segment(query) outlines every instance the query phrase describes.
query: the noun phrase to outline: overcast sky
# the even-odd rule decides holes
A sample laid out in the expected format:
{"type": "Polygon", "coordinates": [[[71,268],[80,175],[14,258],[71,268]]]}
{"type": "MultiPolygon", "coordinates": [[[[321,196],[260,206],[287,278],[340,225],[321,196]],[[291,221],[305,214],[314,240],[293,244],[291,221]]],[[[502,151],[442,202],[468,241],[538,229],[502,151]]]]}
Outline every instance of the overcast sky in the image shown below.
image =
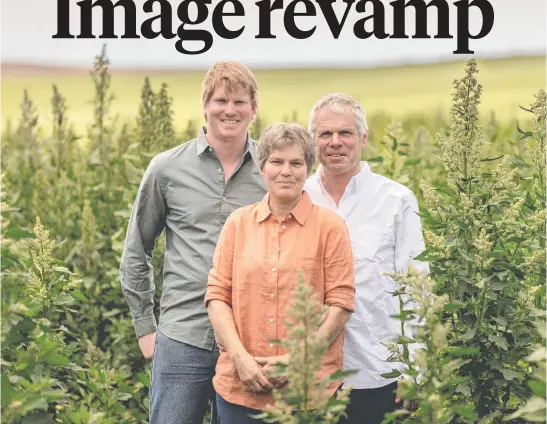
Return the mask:
{"type": "MultiPolygon", "coordinates": [[[[291,0],[284,0],[284,9],[272,12],[272,33],[277,35],[276,39],[255,39],[258,29],[258,8],[253,0],[243,0],[245,17],[227,17],[226,26],[233,30],[245,26],[242,36],[232,40],[225,40],[215,35],[211,23],[211,11],[220,0],[212,0],[207,21],[192,28],[208,29],[214,36],[213,46],[208,52],[197,55],[183,55],[174,48],[178,38],[167,40],[160,37],[153,40],[139,39],[51,39],[57,31],[57,0],[2,0],[1,21],[1,53],[3,62],[9,62],[88,67],[104,42],[108,42],[108,54],[115,67],[180,68],[206,68],[218,60],[237,60],[254,67],[316,66],[364,66],[467,58],[468,56],[451,54],[456,48],[456,39],[358,39],[353,32],[354,22],[372,14],[371,5],[362,13],[357,12],[355,2],[351,8],[339,39],[334,39],[319,7],[315,17],[298,17],[296,23],[303,31],[317,25],[315,33],[306,40],[295,40],[284,30],[282,15],[291,0]]],[[[480,40],[470,40],[470,47],[477,57],[523,54],[545,54],[546,42],[546,17],[545,0],[491,0],[495,13],[494,27],[486,37],[480,40]]],[[[71,0],[71,30],[74,35],[79,33],[79,9],[76,4],[77,0],[71,0]]],[[[137,7],[137,30],[140,34],[140,23],[158,13],[147,14],[142,11],[143,0],[134,0],[137,7]]],[[[117,8],[115,16],[115,32],[120,36],[124,29],[122,8],[117,8]]],[[[476,8],[471,8],[471,31],[476,33],[482,22],[476,8]]],[[[386,32],[392,31],[393,12],[388,0],[384,0],[386,12],[386,32]]],[[[456,8],[450,0],[450,33],[456,37],[456,8]]],[[[435,8],[430,8],[428,22],[429,34],[433,35],[437,26],[435,8]]],[[[410,7],[407,16],[407,34],[413,34],[414,11],[410,7]]],[[[93,13],[95,34],[99,34],[100,10],[93,13]]],[[[341,0],[337,0],[334,7],[340,18],[346,6],[341,0]]],[[[174,33],[180,22],[175,15],[173,19],[174,33]]],[[[175,10],[182,0],[170,0],[175,10]]],[[[199,48],[199,44],[186,44],[190,47],[199,48]]]]}

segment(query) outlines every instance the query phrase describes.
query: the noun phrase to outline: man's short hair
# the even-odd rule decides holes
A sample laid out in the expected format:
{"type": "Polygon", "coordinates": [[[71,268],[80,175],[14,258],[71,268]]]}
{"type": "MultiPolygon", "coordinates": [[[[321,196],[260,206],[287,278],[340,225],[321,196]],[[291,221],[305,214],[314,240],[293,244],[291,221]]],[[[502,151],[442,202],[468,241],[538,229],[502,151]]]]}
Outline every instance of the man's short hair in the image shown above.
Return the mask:
{"type": "Polygon", "coordinates": [[[258,86],[253,74],[245,65],[237,62],[219,62],[212,66],[206,74],[202,84],[201,97],[202,107],[204,110],[211,97],[217,87],[224,84],[228,92],[233,92],[239,87],[243,88],[250,96],[252,108],[256,112],[258,109],[258,86]]]}
{"type": "Polygon", "coordinates": [[[275,123],[267,126],[260,137],[257,149],[257,159],[259,163],[259,169],[263,170],[266,163],[272,152],[282,150],[296,145],[302,149],[304,153],[304,157],[308,172],[311,173],[315,160],[315,147],[309,134],[304,127],[296,123],[275,123]]]}
{"type": "Polygon", "coordinates": [[[332,93],[324,96],[315,103],[310,113],[308,126],[308,130],[313,139],[315,140],[315,133],[317,128],[316,121],[316,116],[319,111],[323,109],[328,109],[335,112],[343,112],[344,109],[349,107],[352,111],[354,115],[355,121],[358,131],[359,137],[362,137],[368,133],[368,129],[365,112],[361,104],[356,99],[349,95],[342,93],[332,93]]]}

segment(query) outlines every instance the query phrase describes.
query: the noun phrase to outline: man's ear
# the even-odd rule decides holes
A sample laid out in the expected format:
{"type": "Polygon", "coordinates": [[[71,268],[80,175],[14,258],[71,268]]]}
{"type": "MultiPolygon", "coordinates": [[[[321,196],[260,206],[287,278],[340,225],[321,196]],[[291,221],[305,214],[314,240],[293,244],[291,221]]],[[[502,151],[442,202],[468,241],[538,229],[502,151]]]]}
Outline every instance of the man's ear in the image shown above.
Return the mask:
{"type": "Polygon", "coordinates": [[[361,141],[362,147],[363,148],[365,147],[368,141],[368,132],[364,134],[361,141]]]}

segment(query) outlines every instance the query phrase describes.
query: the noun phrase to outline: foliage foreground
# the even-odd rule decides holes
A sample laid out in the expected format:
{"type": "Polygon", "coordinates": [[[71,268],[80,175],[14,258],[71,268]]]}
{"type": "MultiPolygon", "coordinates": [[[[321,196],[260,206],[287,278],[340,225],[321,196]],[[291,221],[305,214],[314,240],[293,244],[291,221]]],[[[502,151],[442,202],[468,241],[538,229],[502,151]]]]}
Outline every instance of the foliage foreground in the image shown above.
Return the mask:
{"type": "MultiPolygon", "coordinates": [[[[530,121],[517,126],[477,116],[482,93],[475,61],[469,61],[462,79],[454,82],[450,127],[426,116],[399,122],[384,118],[370,122],[371,139],[364,155],[375,171],[400,181],[415,192],[420,202],[427,248],[421,258],[430,262],[431,276],[393,276],[400,284],[399,295],[402,312],[396,316],[405,332],[392,346],[393,374],[403,378],[400,393],[407,406],[385,418],[386,422],[419,423],[516,423],[545,421],[545,341],[538,329],[544,328],[545,288],[545,91],[539,90],[529,108],[530,121]]],[[[18,125],[2,133],[2,297],[1,402],[3,423],[146,423],[148,419],[150,366],[140,355],[128,310],[118,282],[118,268],[127,221],[140,179],[152,156],[193,137],[198,129],[189,121],[183,134],[174,131],[172,101],[165,84],[155,93],[148,79],[144,82],[136,125],[119,125],[110,112],[112,101],[109,61],[103,49],[90,73],[95,89],[91,114],[95,118],[86,135],[74,132],[65,97],[54,87],[51,102],[53,121],[47,136],[29,94],[24,93],[18,125]]],[[[294,399],[277,397],[277,417],[307,409],[300,406],[307,388],[315,384],[303,374],[319,356],[305,355],[282,372],[292,373],[294,399]]],[[[325,419],[334,420],[344,404],[320,398],[314,400],[325,419]]],[[[153,265],[160,299],[164,236],[158,239],[153,265]]],[[[256,138],[266,123],[257,118],[251,133],[256,138]]],[[[301,332],[282,343],[295,343],[301,332]]]]}

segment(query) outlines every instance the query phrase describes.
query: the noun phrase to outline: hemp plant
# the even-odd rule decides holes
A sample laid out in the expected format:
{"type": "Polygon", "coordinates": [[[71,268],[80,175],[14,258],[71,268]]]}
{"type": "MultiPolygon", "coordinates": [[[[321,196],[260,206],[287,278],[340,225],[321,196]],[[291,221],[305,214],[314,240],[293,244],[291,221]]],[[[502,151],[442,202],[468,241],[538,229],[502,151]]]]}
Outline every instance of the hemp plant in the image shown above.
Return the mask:
{"type": "Polygon", "coordinates": [[[443,320],[450,326],[448,345],[465,353],[461,356],[466,362],[457,370],[462,381],[456,388],[453,400],[464,400],[470,405],[481,423],[498,423],[504,415],[516,409],[528,395],[522,386],[530,377],[525,360],[537,338],[532,330],[534,321],[530,311],[540,285],[538,278],[538,264],[530,260],[530,253],[541,244],[540,228],[545,218],[545,210],[530,203],[533,199],[521,190],[518,171],[511,163],[510,158],[485,158],[481,156],[486,142],[483,138],[483,130],[479,123],[479,110],[482,88],[477,79],[478,68],[475,60],[469,60],[464,78],[454,81],[454,92],[451,112],[452,122],[447,136],[438,136],[447,183],[434,186],[425,183],[421,184],[426,206],[422,213],[429,228],[425,231],[427,250],[419,259],[430,261],[433,279],[437,282],[436,294],[447,295],[452,308],[443,314],[443,320]],[[500,162],[492,167],[495,160],[500,162]]]}
{"type": "Polygon", "coordinates": [[[457,376],[459,369],[468,361],[461,358],[464,354],[472,353],[472,349],[453,348],[449,346],[447,339],[450,328],[442,319],[442,312],[451,310],[454,306],[448,303],[448,296],[444,294],[439,296],[434,293],[435,282],[428,277],[418,273],[411,265],[408,274],[387,274],[399,284],[399,288],[392,294],[398,297],[401,305],[400,314],[396,317],[401,323],[401,335],[397,340],[385,343],[391,354],[387,361],[401,364],[400,368],[382,376],[387,377],[401,377],[398,390],[400,397],[405,400],[405,407],[386,415],[383,423],[387,424],[403,417],[405,424],[446,424],[457,418],[457,422],[472,423],[476,422],[477,416],[470,405],[453,401],[453,395],[457,389],[466,379],[457,376]],[[412,338],[408,337],[405,333],[406,328],[411,328],[412,338]]]}
{"type": "Polygon", "coordinates": [[[274,404],[268,406],[265,412],[255,417],[270,423],[294,424],[329,423],[337,423],[340,417],[344,415],[346,406],[349,401],[349,393],[350,389],[346,387],[338,392],[335,398],[328,395],[325,390],[332,382],[341,380],[346,376],[354,373],[340,370],[329,376],[320,378],[317,374],[322,365],[322,359],[328,347],[327,341],[316,335],[327,307],[321,304],[312,288],[305,283],[301,273],[299,272],[297,285],[295,289],[293,299],[286,311],[289,317],[285,323],[288,328],[288,339],[275,342],[285,348],[291,357],[288,364],[277,364],[273,375],[288,377],[288,384],[283,389],[273,389],[274,404]]]}

